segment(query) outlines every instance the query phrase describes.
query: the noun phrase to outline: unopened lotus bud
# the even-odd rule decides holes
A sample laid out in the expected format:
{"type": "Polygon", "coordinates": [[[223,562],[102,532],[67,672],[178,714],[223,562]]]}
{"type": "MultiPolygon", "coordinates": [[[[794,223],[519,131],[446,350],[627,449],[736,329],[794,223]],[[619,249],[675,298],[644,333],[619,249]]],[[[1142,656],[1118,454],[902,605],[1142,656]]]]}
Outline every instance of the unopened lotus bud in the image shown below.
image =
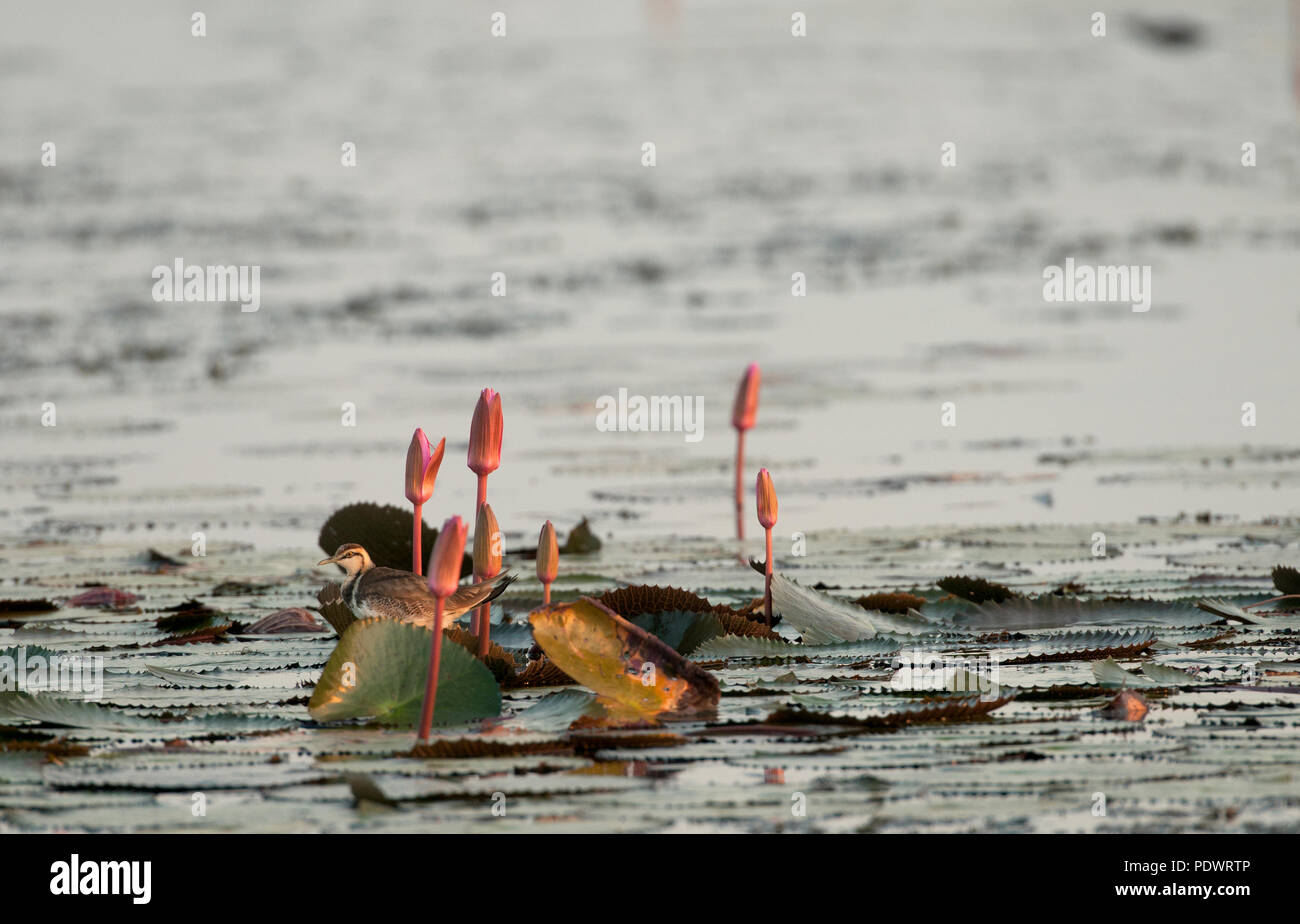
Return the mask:
{"type": "Polygon", "coordinates": [[[445,521],[438,535],[428,563],[428,588],[435,597],[446,597],[455,592],[458,587],[466,540],[467,526],[459,516],[453,516],[445,521]]]}
{"type": "Polygon", "coordinates": [[[479,509],[476,525],[473,548],[473,560],[475,576],[479,581],[495,576],[500,572],[502,564],[502,552],[498,522],[489,504],[484,503],[479,509]]]}
{"type": "Polygon", "coordinates": [[[468,452],[468,467],[480,476],[484,476],[499,468],[503,431],[503,415],[500,395],[490,388],[485,388],[481,393],[472,418],[468,452]]]}
{"type": "Polygon", "coordinates": [[[548,520],[541,529],[537,550],[536,569],[538,579],[545,584],[552,582],[557,579],[559,553],[556,532],[552,522],[548,520]]]}
{"type": "Polygon", "coordinates": [[[758,473],[756,487],[756,503],[759,522],[766,530],[774,527],[777,521],[778,509],[778,502],[769,471],[764,468],[758,473]]]}
{"type": "Polygon", "coordinates": [[[734,428],[743,431],[752,428],[756,421],[759,389],[761,377],[758,363],[751,363],[740,381],[733,406],[732,423],[734,428]]]}
{"type": "Polygon", "coordinates": [[[432,498],[437,475],[445,452],[445,437],[436,448],[432,448],[423,430],[416,428],[408,452],[406,461],[405,490],[406,499],[413,504],[425,504],[432,498]]]}

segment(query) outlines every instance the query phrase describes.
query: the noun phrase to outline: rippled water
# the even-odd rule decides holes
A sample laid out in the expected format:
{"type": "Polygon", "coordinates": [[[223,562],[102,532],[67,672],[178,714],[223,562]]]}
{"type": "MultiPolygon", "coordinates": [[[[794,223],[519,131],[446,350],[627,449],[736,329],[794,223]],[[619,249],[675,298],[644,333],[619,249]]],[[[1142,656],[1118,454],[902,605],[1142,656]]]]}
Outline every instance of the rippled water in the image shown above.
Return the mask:
{"type": "Polygon", "coordinates": [[[190,37],[188,11],[165,14],[148,4],[25,4],[7,18],[0,51],[5,140],[0,156],[0,535],[16,538],[151,531],[153,543],[184,548],[193,529],[266,548],[307,546],[328,510],[355,498],[399,502],[403,449],[415,425],[450,441],[430,520],[469,509],[474,479],[459,465],[476,390],[491,383],[506,397],[505,463],[489,487],[504,529],[520,536],[588,514],[605,536],[726,535],[731,527],[729,405],[745,363],[761,362],[765,387],[749,460],[774,472],[784,531],[881,524],[1120,521],[1203,512],[1248,519],[1296,514],[1300,460],[1293,386],[1300,181],[1283,4],[1178,3],[1204,30],[1195,48],[1159,48],[1138,35],[1126,3],[1112,6],[1107,38],[1089,35],[1089,10],[1077,4],[824,2],[809,10],[809,37],[789,37],[789,7],[771,3],[556,4],[510,11],[506,39],[489,37],[489,6],[281,2],[265,8],[209,2],[207,38],[190,37]],[[1153,308],[1043,302],[1042,269],[1065,259],[1153,266],[1153,308]],[[262,266],[262,308],[153,302],[150,271],[175,260],[262,266]],[[705,437],[597,431],[594,402],[623,386],[633,393],[704,395],[705,437]],[[1259,166],[1240,166],[1241,142],[1257,143],[1259,166]],[[38,164],[45,140],[58,143],[57,168],[38,164]],[[957,428],[940,427],[942,402],[957,403],[957,428]],[[942,142],[957,143],[957,167],[939,166],[942,142]],[[339,165],[342,142],[358,144],[357,167],[339,165]],[[507,297],[489,295],[491,273],[507,273],[507,297]],[[808,296],[791,297],[791,273],[807,273],[808,296]],[[658,166],[640,166],[642,142],[656,142],[658,166]],[[1257,404],[1258,426],[1241,427],[1244,401],[1257,404]],[[357,405],[357,427],[340,425],[343,402],[357,405]],[[57,405],[57,427],[40,426],[45,401],[57,405]]]}

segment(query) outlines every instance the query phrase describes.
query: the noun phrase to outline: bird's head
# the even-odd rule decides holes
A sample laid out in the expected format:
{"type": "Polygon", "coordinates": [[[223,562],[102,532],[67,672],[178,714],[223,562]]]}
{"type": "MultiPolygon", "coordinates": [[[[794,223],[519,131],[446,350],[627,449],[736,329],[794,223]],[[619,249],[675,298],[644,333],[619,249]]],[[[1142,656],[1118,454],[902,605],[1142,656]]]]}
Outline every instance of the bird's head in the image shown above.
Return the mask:
{"type": "Polygon", "coordinates": [[[349,576],[363,572],[373,567],[373,563],[365,549],[357,543],[347,543],[340,545],[333,556],[318,562],[318,566],[334,563],[342,567],[349,576]]]}

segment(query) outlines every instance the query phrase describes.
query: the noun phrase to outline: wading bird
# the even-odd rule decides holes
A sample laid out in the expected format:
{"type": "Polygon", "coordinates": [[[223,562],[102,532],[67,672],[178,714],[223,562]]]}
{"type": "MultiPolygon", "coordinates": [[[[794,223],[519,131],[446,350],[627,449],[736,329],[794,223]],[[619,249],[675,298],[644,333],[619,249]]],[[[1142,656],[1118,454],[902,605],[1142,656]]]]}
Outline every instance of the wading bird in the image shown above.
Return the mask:
{"type": "MultiPolygon", "coordinates": [[[[338,548],[333,556],[319,562],[318,566],[335,563],[347,572],[341,588],[341,598],[353,615],[360,619],[374,617],[388,618],[432,628],[435,620],[435,601],[424,578],[414,573],[375,565],[364,548],[357,543],[345,543],[338,548]]],[[[441,628],[445,629],[465,613],[496,598],[515,580],[515,574],[505,574],[461,588],[446,598],[441,628]]]]}

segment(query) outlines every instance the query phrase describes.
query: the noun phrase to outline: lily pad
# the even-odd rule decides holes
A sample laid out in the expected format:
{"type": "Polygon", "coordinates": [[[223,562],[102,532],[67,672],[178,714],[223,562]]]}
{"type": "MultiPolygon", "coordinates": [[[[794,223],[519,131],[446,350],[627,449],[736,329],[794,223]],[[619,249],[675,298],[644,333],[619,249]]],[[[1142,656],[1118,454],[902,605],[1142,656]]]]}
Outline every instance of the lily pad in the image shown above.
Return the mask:
{"type": "Polygon", "coordinates": [[[715,711],[720,697],[719,685],[712,675],[690,662],[659,639],[586,597],[572,603],[556,604],[534,611],[530,617],[536,641],[554,663],[577,681],[629,711],[645,717],[684,717],[715,711]]]}
{"type": "MultiPolygon", "coordinates": [[[[387,726],[413,727],[418,719],[424,695],[433,637],[431,629],[387,619],[365,619],[350,625],[329,659],[307,707],[313,719],[321,722],[369,718],[387,726]]],[[[444,638],[442,645],[435,715],[437,725],[455,724],[499,715],[501,706],[500,690],[490,671],[464,648],[444,638]]]]}
{"type": "Polygon", "coordinates": [[[703,644],[724,634],[722,626],[716,617],[710,613],[677,612],[645,613],[630,617],[628,621],[657,637],[682,655],[690,655],[703,644]]]}

